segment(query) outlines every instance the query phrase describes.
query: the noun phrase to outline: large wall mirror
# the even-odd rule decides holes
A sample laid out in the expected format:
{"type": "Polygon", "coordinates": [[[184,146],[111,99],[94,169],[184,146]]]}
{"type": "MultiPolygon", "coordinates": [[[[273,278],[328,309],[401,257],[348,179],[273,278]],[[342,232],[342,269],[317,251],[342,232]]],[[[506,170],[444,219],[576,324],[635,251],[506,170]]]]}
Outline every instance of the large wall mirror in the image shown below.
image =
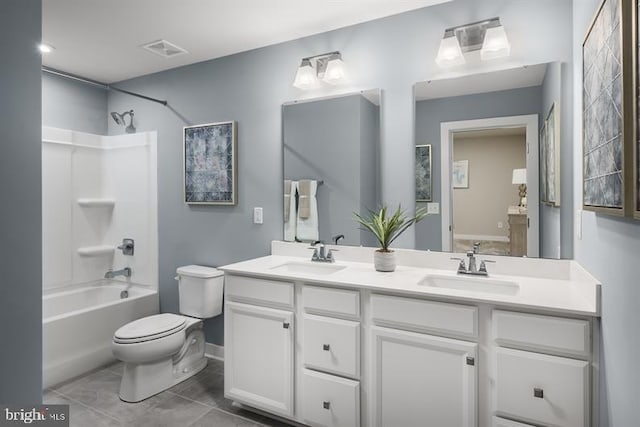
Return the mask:
{"type": "Polygon", "coordinates": [[[362,213],[379,205],[379,162],[378,158],[380,138],[380,91],[376,89],[332,97],[289,102],[283,105],[284,187],[284,241],[312,242],[318,240],[333,243],[341,235],[340,244],[370,246],[375,244],[370,235],[361,231],[354,220],[354,212],[362,213]]]}
{"type": "Polygon", "coordinates": [[[420,82],[415,85],[416,205],[427,207],[431,214],[416,227],[416,249],[463,252],[474,249],[483,254],[536,257],[541,256],[560,258],[560,185],[560,129],[567,121],[560,118],[562,76],[560,63],[547,63],[449,79],[420,82]],[[542,252],[542,245],[553,247],[542,252]]]}

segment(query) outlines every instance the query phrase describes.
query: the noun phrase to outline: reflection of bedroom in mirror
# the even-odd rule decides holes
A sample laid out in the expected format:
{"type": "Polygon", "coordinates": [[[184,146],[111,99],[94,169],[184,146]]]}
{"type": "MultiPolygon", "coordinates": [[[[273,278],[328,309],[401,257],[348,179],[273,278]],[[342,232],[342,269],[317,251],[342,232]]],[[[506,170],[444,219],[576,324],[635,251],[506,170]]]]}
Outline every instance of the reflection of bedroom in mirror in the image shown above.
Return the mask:
{"type": "MultiPolygon", "coordinates": [[[[540,168],[546,166],[540,164],[540,143],[541,127],[553,105],[560,105],[562,92],[561,63],[548,63],[418,83],[415,87],[415,145],[431,144],[432,198],[426,202],[416,195],[416,205],[430,207],[433,214],[416,226],[416,248],[460,252],[474,250],[479,253],[497,255],[560,258],[560,206],[552,203],[540,204],[540,168]]],[[[556,110],[558,134],[562,123],[556,110]]]]}
{"type": "Polygon", "coordinates": [[[319,240],[328,243],[338,242],[347,245],[376,245],[374,238],[359,229],[353,218],[354,211],[365,215],[368,209],[375,209],[379,203],[378,166],[380,98],[379,89],[322,98],[288,102],[283,105],[284,184],[284,241],[313,242],[319,240]]]}

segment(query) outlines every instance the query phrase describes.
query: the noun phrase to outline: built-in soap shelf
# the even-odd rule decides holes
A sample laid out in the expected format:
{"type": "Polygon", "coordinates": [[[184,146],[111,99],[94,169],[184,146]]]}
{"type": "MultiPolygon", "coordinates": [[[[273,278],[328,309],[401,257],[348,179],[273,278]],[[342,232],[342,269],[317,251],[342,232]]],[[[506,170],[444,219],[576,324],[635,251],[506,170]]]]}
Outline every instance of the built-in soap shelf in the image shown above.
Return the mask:
{"type": "Polygon", "coordinates": [[[109,198],[78,198],[77,201],[78,205],[82,207],[105,207],[109,208],[115,206],[115,199],[109,198]]]}
{"type": "Polygon", "coordinates": [[[77,252],[80,256],[87,257],[97,257],[101,256],[112,255],[115,251],[115,247],[110,245],[98,245],[96,246],[92,246],[82,247],[78,248],[77,252]]]}

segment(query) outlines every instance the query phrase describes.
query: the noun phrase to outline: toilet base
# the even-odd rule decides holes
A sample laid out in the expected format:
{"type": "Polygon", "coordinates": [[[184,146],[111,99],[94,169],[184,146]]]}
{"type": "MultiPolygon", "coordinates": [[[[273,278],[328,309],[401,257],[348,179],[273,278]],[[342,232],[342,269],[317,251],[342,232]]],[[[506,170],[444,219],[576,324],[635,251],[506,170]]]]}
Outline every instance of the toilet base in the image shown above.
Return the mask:
{"type": "Polygon", "coordinates": [[[119,394],[121,400],[132,403],[139,402],[157,394],[187,379],[196,374],[206,367],[208,361],[204,355],[205,338],[202,329],[198,328],[189,333],[180,351],[175,355],[148,363],[125,363],[119,394]]]}

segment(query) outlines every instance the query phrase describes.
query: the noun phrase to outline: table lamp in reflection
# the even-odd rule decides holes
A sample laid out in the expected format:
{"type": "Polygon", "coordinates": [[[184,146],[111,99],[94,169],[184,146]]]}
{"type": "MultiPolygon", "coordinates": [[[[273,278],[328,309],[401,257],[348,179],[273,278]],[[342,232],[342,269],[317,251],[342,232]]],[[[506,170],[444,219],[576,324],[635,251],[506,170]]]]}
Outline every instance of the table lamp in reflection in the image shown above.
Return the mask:
{"type": "Polygon", "coordinates": [[[514,169],[512,177],[512,184],[519,185],[519,193],[520,201],[519,206],[525,208],[526,208],[527,204],[526,194],[527,190],[526,181],[526,169],[514,169]]]}

